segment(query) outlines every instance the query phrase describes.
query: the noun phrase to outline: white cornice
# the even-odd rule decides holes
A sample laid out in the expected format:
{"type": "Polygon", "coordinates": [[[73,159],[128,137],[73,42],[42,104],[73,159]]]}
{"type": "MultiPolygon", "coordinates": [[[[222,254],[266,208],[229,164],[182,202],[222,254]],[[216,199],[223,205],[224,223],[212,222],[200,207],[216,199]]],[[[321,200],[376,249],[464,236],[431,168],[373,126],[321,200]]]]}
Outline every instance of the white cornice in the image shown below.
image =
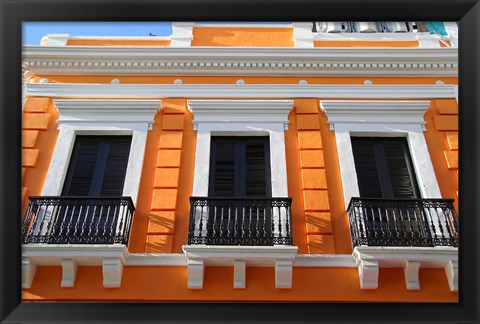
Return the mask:
{"type": "Polygon", "coordinates": [[[328,123],[332,126],[339,124],[367,124],[365,125],[380,124],[384,125],[393,124],[414,124],[425,125],[424,116],[430,105],[430,101],[399,101],[395,100],[383,101],[371,101],[363,100],[359,101],[353,100],[320,100],[320,108],[325,112],[328,117],[328,123]]]}
{"type": "Polygon", "coordinates": [[[455,85],[415,85],[411,84],[373,85],[368,86],[355,84],[328,84],[310,85],[288,84],[246,84],[240,85],[224,84],[94,84],[26,83],[26,96],[33,96],[61,98],[173,98],[173,97],[198,99],[205,98],[249,98],[253,99],[268,98],[350,98],[354,99],[375,98],[396,99],[455,98],[455,85]]]}
{"type": "Polygon", "coordinates": [[[29,46],[23,46],[23,67],[39,75],[190,75],[247,75],[332,76],[336,75],[369,76],[381,75],[386,76],[458,76],[458,49],[454,48],[294,48],[210,47],[157,47],[145,46],[141,47],[101,46],[29,46]]]}
{"type": "Polygon", "coordinates": [[[88,123],[103,122],[107,121],[111,123],[153,123],[155,114],[160,110],[161,104],[161,100],[57,100],[53,102],[59,114],[57,124],[68,123],[88,123]]]}
{"type": "Polygon", "coordinates": [[[314,41],[417,41],[421,38],[429,38],[439,40],[429,33],[314,33],[314,41]]]}

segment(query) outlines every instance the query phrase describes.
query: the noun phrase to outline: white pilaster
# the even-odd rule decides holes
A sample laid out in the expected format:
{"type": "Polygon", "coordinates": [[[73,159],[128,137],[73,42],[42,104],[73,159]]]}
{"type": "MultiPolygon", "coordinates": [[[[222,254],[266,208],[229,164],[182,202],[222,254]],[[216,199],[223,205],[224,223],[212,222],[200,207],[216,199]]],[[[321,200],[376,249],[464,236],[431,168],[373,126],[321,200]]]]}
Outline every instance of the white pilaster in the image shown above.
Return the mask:
{"type": "Polygon", "coordinates": [[[204,275],[204,261],[201,259],[188,259],[187,263],[188,271],[188,288],[191,289],[202,289],[203,287],[204,275]]]}
{"type": "Polygon", "coordinates": [[[42,39],[41,44],[43,46],[66,46],[70,35],[68,34],[47,34],[47,36],[42,39]]]}
{"type": "Polygon", "coordinates": [[[458,26],[456,22],[444,22],[444,25],[448,34],[453,47],[458,47],[458,26]]]}
{"type": "Polygon", "coordinates": [[[420,262],[416,261],[408,261],[408,259],[405,263],[404,268],[404,272],[406,284],[408,290],[418,290],[420,289],[419,278],[419,274],[420,262]]]}
{"type": "Polygon", "coordinates": [[[246,284],[246,261],[244,260],[234,260],[234,288],[243,289],[245,288],[246,284]]]}
{"type": "Polygon", "coordinates": [[[275,287],[278,288],[291,288],[292,286],[292,280],[293,260],[291,259],[277,259],[275,262],[275,287]]]}
{"type": "Polygon", "coordinates": [[[109,288],[116,288],[120,287],[122,278],[123,268],[123,264],[121,258],[105,258],[103,261],[102,272],[103,270],[103,283],[104,287],[109,288]]]}
{"type": "Polygon", "coordinates": [[[62,276],[61,287],[74,287],[75,283],[77,270],[78,266],[74,259],[63,259],[61,260],[62,272],[62,276]]]}
{"type": "Polygon", "coordinates": [[[293,22],[295,47],[300,48],[313,48],[314,46],[314,42],[313,44],[314,37],[313,33],[312,28],[313,27],[311,22],[302,22],[300,23],[294,23],[293,22]]]}
{"type": "Polygon", "coordinates": [[[172,31],[170,47],[190,47],[193,39],[193,30],[194,22],[173,22],[172,25],[172,31]]]}

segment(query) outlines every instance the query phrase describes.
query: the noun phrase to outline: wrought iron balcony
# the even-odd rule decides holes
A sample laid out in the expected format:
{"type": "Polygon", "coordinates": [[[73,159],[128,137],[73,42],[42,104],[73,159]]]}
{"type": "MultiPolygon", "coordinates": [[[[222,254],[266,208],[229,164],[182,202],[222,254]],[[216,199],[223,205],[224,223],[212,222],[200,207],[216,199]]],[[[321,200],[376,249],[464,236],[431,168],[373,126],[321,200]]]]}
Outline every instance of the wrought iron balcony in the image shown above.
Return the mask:
{"type": "Polygon", "coordinates": [[[417,246],[421,247],[444,246],[458,246],[458,227],[453,203],[454,199],[388,199],[366,198],[352,198],[349,204],[348,211],[353,246],[365,245],[370,246],[417,246]]]}
{"type": "Polygon", "coordinates": [[[77,244],[113,244],[117,243],[127,245],[129,237],[133,214],[135,208],[130,197],[107,198],[101,197],[29,197],[29,203],[22,227],[22,243],[77,244]]]}
{"type": "Polygon", "coordinates": [[[253,246],[292,245],[291,224],[291,198],[224,198],[190,197],[190,218],[188,238],[188,244],[225,245],[248,245],[253,246]]]}

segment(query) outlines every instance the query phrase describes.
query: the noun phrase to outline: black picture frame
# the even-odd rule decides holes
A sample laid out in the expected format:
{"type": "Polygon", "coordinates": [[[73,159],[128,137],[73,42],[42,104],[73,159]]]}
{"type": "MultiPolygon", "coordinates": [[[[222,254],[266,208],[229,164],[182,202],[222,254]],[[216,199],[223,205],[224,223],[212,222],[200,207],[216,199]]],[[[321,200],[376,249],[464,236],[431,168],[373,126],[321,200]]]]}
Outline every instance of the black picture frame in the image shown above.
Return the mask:
{"type": "Polygon", "coordinates": [[[363,1],[347,0],[197,0],[80,0],[63,1],[59,0],[0,0],[1,41],[0,174],[0,323],[54,323],[63,322],[90,323],[196,323],[290,323],[305,322],[412,323],[422,322],[439,323],[479,323],[480,319],[478,307],[480,291],[479,286],[479,186],[480,64],[480,5],[477,0],[394,0],[390,1],[372,0],[363,1]],[[460,170],[459,174],[460,232],[459,303],[389,303],[165,303],[21,303],[21,248],[20,243],[21,175],[21,23],[28,21],[296,21],[318,21],[331,20],[459,21],[460,66],[459,71],[459,147],[460,170]]]}

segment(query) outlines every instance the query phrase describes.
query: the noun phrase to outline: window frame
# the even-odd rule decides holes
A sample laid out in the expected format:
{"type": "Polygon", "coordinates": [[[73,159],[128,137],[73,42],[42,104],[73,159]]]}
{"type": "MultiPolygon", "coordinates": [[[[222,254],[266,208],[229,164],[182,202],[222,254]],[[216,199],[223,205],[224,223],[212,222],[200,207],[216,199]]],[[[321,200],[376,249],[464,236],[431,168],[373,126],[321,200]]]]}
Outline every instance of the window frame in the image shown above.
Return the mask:
{"type": "Polygon", "coordinates": [[[59,114],[57,121],[59,132],[55,148],[49,166],[41,196],[61,196],[76,137],[78,135],[112,136],[121,135],[131,136],[131,147],[129,155],[122,196],[130,196],[135,206],[136,205],[143,166],[144,156],[146,145],[147,133],[153,124],[156,113],[160,110],[161,100],[88,100],[54,100],[54,104],[59,114]]]}
{"type": "Polygon", "coordinates": [[[284,133],[288,126],[288,115],[293,107],[294,100],[187,100],[188,107],[194,116],[193,124],[197,134],[193,191],[193,196],[202,197],[208,197],[210,165],[211,136],[268,136],[270,145],[271,187],[272,197],[288,197],[288,191],[286,165],[285,140],[284,133]]]}
{"type": "Polygon", "coordinates": [[[373,101],[365,100],[320,100],[320,106],[327,116],[330,127],[334,131],[344,197],[345,208],[348,209],[348,205],[352,197],[360,197],[360,195],[351,142],[351,137],[402,137],[406,138],[420,193],[422,198],[438,198],[442,197],[423,132],[426,130],[424,116],[430,105],[430,100],[423,101],[377,100],[373,101]]]}

